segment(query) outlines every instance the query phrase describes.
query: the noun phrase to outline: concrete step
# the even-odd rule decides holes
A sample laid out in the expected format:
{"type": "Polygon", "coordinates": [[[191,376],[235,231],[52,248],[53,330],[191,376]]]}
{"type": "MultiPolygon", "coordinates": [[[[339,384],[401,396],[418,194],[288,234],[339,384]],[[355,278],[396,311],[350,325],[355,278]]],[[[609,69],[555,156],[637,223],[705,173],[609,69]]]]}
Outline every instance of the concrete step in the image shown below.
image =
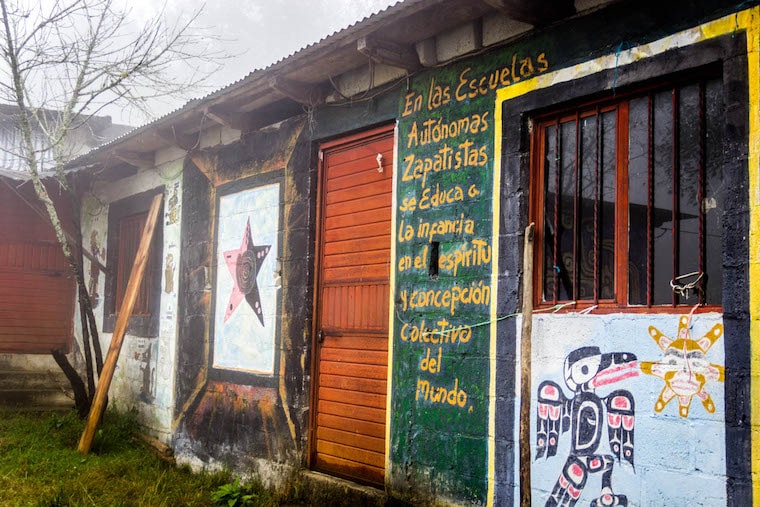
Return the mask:
{"type": "Polygon", "coordinates": [[[65,388],[69,388],[69,382],[65,375],[60,371],[30,371],[14,369],[0,369],[0,390],[25,389],[34,389],[38,388],[42,389],[65,388]]]}
{"type": "Polygon", "coordinates": [[[72,408],[74,404],[70,386],[66,377],[62,372],[36,370],[32,371],[16,369],[2,369],[0,373],[0,406],[19,408],[27,410],[60,410],[72,408]]]}
{"type": "Polygon", "coordinates": [[[27,409],[68,409],[74,407],[73,399],[61,390],[42,390],[34,389],[22,390],[0,391],[0,405],[9,407],[13,407],[27,409]]]}

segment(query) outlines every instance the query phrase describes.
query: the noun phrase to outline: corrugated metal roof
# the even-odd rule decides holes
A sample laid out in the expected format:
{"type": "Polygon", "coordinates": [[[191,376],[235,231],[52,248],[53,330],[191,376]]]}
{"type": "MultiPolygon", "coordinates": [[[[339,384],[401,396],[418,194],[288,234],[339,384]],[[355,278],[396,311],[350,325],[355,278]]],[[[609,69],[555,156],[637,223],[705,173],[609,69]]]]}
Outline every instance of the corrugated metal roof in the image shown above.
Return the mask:
{"type": "Polygon", "coordinates": [[[414,11],[420,5],[434,4],[441,0],[399,0],[399,1],[323,38],[315,43],[310,44],[270,65],[261,69],[254,70],[239,80],[224,86],[204,96],[190,100],[175,110],[166,114],[91,150],[87,153],[73,161],[70,165],[76,166],[78,161],[106,150],[128,139],[138,136],[154,127],[195,108],[202,104],[212,101],[244,86],[288,65],[295,65],[297,61],[314,57],[316,53],[322,51],[327,52],[331,46],[339,44],[346,39],[354,37],[358,31],[371,31],[373,27],[385,22],[391,17],[400,15],[407,11],[414,11]]]}

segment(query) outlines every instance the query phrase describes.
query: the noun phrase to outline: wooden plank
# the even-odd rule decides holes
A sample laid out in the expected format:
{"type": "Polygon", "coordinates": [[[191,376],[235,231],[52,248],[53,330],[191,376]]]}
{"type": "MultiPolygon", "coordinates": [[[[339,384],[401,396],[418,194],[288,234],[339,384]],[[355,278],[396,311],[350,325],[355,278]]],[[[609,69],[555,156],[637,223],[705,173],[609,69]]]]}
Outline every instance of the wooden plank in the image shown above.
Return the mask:
{"type": "Polygon", "coordinates": [[[530,223],[525,230],[524,243],[524,255],[522,317],[521,354],[521,394],[519,432],[520,493],[520,502],[522,507],[531,507],[531,481],[530,412],[530,402],[532,394],[531,377],[531,345],[533,300],[534,236],[535,223],[530,223]]]}
{"type": "Polygon", "coordinates": [[[387,380],[387,367],[374,366],[370,365],[356,365],[327,361],[320,365],[320,372],[330,374],[334,374],[354,377],[387,380]]]}
{"type": "Polygon", "coordinates": [[[385,395],[387,390],[387,382],[383,380],[370,379],[344,376],[340,375],[326,374],[323,373],[319,375],[319,383],[320,387],[326,387],[356,391],[367,393],[381,394],[385,395]]]}
{"type": "Polygon", "coordinates": [[[367,224],[375,224],[389,222],[391,218],[391,211],[388,207],[387,209],[365,211],[363,212],[356,212],[345,215],[341,215],[326,219],[326,224],[329,229],[337,229],[346,227],[359,226],[367,224]]]}
{"type": "Polygon", "coordinates": [[[315,465],[318,469],[341,476],[357,480],[360,482],[366,482],[382,486],[384,479],[384,470],[379,468],[327,455],[317,453],[315,457],[315,465]]]}
{"type": "Polygon", "coordinates": [[[323,400],[319,400],[318,405],[318,409],[320,413],[328,414],[342,417],[355,419],[377,423],[385,423],[385,410],[383,410],[367,407],[361,407],[349,404],[323,400]]]}
{"type": "Polygon", "coordinates": [[[379,438],[384,438],[385,434],[385,423],[381,424],[362,420],[346,418],[329,414],[320,413],[317,417],[317,423],[319,427],[327,427],[379,438]]]}
{"type": "Polygon", "coordinates": [[[391,199],[386,195],[369,196],[365,199],[348,201],[340,203],[334,203],[327,207],[325,211],[324,218],[330,218],[336,216],[353,213],[366,210],[378,210],[390,208],[391,204],[391,199]]]}
{"type": "Polygon", "coordinates": [[[377,163],[376,158],[378,153],[382,153],[385,160],[385,164],[392,160],[392,137],[388,136],[366,144],[359,148],[331,151],[325,156],[326,166],[330,175],[329,170],[334,170],[336,174],[343,174],[345,165],[357,162],[369,165],[377,168],[377,163]],[[391,146],[390,150],[388,147],[389,143],[391,146]]]}
{"type": "Polygon", "coordinates": [[[326,338],[323,347],[328,348],[334,347],[343,349],[350,348],[354,348],[360,350],[370,351],[374,350],[383,351],[388,351],[388,336],[379,337],[375,336],[361,336],[357,334],[345,334],[341,336],[330,336],[326,338]]]}
{"type": "Polygon", "coordinates": [[[363,225],[354,227],[348,227],[337,230],[332,230],[326,231],[323,242],[328,243],[337,241],[356,240],[362,240],[366,238],[389,237],[390,233],[390,223],[380,225],[378,224],[363,225]]]}
{"type": "Polygon", "coordinates": [[[322,454],[359,462],[360,463],[380,468],[384,466],[384,455],[380,453],[323,440],[318,440],[317,447],[317,452],[322,454]]]}
{"type": "Polygon", "coordinates": [[[17,336],[33,336],[40,337],[59,336],[66,333],[71,326],[71,323],[61,323],[63,324],[56,327],[48,327],[26,326],[20,327],[4,326],[0,327],[0,332],[10,335],[17,336]]]}
{"type": "Polygon", "coordinates": [[[326,198],[326,202],[329,207],[330,204],[356,200],[378,195],[386,194],[392,190],[392,181],[387,179],[367,184],[361,187],[337,190],[328,194],[326,198]]]}
{"type": "Polygon", "coordinates": [[[344,363],[378,365],[382,366],[387,364],[387,351],[368,351],[357,349],[331,348],[326,344],[321,353],[321,359],[327,361],[332,361],[344,363]]]}
{"type": "Polygon", "coordinates": [[[36,342],[12,343],[0,343],[0,353],[17,354],[49,354],[54,350],[59,350],[68,353],[71,349],[72,337],[61,337],[59,341],[42,343],[36,342]]]}
{"type": "Polygon", "coordinates": [[[15,284],[19,287],[27,287],[36,284],[44,286],[59,286],[68,283],[74,283],[74,279],[66,272],[55,269],[43,271],[32,272],[27,268],[4,267],[0,272],[0,288],[4,288],[11,284],[15,284]]]}
{"type": "Polygon", "coordinates": [[[382,250],[390,248],[389,237],[383,235],[374,237],[361,239],[362,241],[349,240],[345,241],[334,241],[326,244],[323,252],[325,256],[344,253],[350,253],[361,252],[367,250],[382,250]]]}
{"type": "Polygon", "coordinates": [[[352,279],[363,282],[387,279],[390,273],[388,264],[372,264],[362,266],[350,267],[328,268],[324,270],[323,278],[325,282],[330,282],[336,280],[352,279]]]}
{"type": "Polygon", "coordinates": [[[0,326],[5,325],[16,325],[16,321],[24,325],[30,325],[30,318],[36,321],[49,322],[60,322],[67,321],[70,313],[64,305],[35,306],[31,307],[22,305],[15,307],[0,303],[0,326]]]}
{"type": "Polygon", "coordinates": [[[363,252],[346,254],[326,255],[323,261],[323,265],[325,268],[348,267],[358,267],[366,265],[372,265],[376,264],[385,265],[389,256],[389,250],[368,250],[363,252]]]}
{"type": "Polygon", "coordinates": [[[2,343],[0,343],[0,347],[4,350],[8,347],[23,346],[44,346],[43,351],[47,353],[50,349],[46,346],[64,343],[68,343],[68,338],[73,334],[60,333],[56,335],[41,337],[32,337],[25,339],[17,336],[0,333],[0,338],[2,338],[2,343]]]}
{"type": "Polygon", "coordinates": [[[321,386],[318,393],[320,400],[333,401],[343,403],[349,403],[358,407],[367,407],[371,408],[384,409],[386,405],[386,396],[383,394],[373,394],[341,389],[337,389],[321,386]]]}
{"type": "Polygon", "coordinates": [[[321,440],[342,444],[353,447],[357,447],[384,454],[385,450],[385,446],[384,439],[325,427],[320,427],[317,432],[317,438],[321,440]]]}
{"type": "Polygon", "coordinates": [[[141,283],[150,252],[150,247],[157,221],[163,194],[159,192],[153,199],[131,273],[119,314],[116,321],[108,353],[103,366],[85,428],[79,442],[78,449],[82,454],[87,454],[90,449],[95,432],[103,412],[108,391],[113,376],[123,340],[137,296],[138,290],[141,283]]]}
{"type": "Polygon", "coordinates": [[[377,170],[377,164],[373,167],[363,167],[359,170],[343,177],[335,178],[329,178],[326,182],[328,192],[351,189],[355,190],[361,187],[378,182],[382,182],[387,183],[390,179],[388,173],[379,173],[377,170]]]}
{"type": "Polygon", "coordinates": [[[60,331],[61,327],[72,326],[70,322],[63,318],[54,319],[52,318],[40,318],[33,312],[25,314],[18,314],[13,318],[4,317],[0,314],[0,328],[14,334],[18,330],[26,331],[27,330],[53,330],[60,331]]]}

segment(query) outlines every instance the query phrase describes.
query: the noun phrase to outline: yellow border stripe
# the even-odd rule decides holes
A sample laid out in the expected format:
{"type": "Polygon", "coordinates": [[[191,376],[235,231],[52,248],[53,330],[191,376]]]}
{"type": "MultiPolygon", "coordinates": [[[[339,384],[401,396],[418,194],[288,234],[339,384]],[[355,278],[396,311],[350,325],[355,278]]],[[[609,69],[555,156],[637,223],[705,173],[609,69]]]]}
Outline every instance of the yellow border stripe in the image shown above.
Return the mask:
{"type": "MultiPolygon", "coordinates": [[[[523,81],[497,91],[495,108],[494,219],[494,229],[495,247],[498,246],[498,213],[500,200],[501,140],[501,113],[503,102],[536,90],[588,76],[603,71],[624,66],[678,47],[684,47],[713,38],[742,31],[747,33],[748,72],[749,86],[749,158],[748,162],[750,211],[749,258],[751,380],[750,392],[751,404],[751,467],[753,491],[753,505],[760,507],[760,420],[760,180],[760,29],[758,22],[760,7],[754,7],[669,36],[645,45],[635,47],[617,54],[611,54],[523,81]]],[[[495,410],[495,375],[496,327],[493,323],[491,334],[491,396],[489,430],[489,472],[488,505],[493,504],[495,410]]],[[[497,283],[497,266],[495,261],[492,283],[497,283]]],[[[495,306],[492,306],[492,319],[495,319],[495,306]]],[[[494,258],[498,259],[496,248],[494,258]]]]}
{"type": "Polygon", "coordinates": [[[390,474],[390,453],[392,392],[392,372],[394,361],[395,313],[395,305],[394,301],[395,293],[396,240],[397,217],[396,219],[398,173],[397,169],[398,159],[399,131],[397,120],[394,130],[394,141],[392,187],[393,188],[392,197],[391,230],[390,272],[389,295],[389,325],[388,348],[387,383],[386,392],[386,418],[385,441],[385,485],[388,490],[388,478],[390,474]]]}
{"type": "MultiPolygon", "coordinates": [[[[488,433],[488,474],[487,505],[493,505],[495,493],[495,426],[496,392],[497,320],[497,304],[498,296],[491,299],[490,315],[489,376],[489,410],[488,433]]],[[[501,103],[497,101],[494,116],[494,144],[493,185],[492,242],[492,266],[491,283],[493,295],[498,293],[499,227],[500,217],[501,185],[501,164],[502,152],[501,148],[502,128],[502,112],[501,103]]]]}

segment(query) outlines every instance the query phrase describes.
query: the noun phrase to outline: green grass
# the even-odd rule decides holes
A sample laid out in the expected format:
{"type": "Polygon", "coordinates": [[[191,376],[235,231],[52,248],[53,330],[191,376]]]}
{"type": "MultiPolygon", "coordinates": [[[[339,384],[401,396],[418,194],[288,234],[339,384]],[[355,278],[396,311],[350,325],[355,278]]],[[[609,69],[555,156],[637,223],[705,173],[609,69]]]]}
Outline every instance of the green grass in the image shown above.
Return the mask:
{"type": "MultiPolygon", "coordinates": [[[[90,454],[84,457],[75,450],[84,424],[74,414],[26,413],[0,409],[0,506],[168,506],[213,506],[212,493],[233,482],[230,474],[193,474],[186,468],[179,468],[161,461],[141,444],[132,439],[137,427],[134,414],[107,413],[99,428],[90,454]]],[[[263,489],[244,488],[244,493],[257,501],[249,505],[275,505],[275,500],[263,489]]]]}

